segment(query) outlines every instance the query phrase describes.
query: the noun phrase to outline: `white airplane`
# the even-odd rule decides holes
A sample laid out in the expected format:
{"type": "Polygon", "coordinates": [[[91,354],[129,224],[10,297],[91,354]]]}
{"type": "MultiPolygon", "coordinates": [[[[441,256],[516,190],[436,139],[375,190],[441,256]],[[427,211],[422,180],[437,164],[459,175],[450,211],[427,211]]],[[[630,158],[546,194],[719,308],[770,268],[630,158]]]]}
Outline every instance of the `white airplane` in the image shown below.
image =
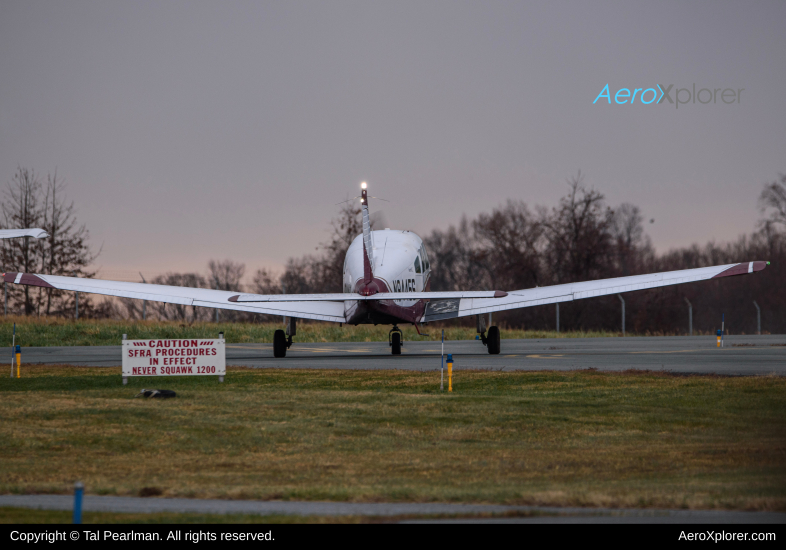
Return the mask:
{"type": "Polygon", "coordinates": [[[458,291],[430,292],[431,267],[426,249],[421,238],[412,232],[388,229],[371,231],[366,182],[361,184],[363,233],[355,238],[346,254],[343,272],[343,293],[323,294],[240,294],[228,291],[23,273],[4,273],[4,280],[10,283],[185,305],[286,316],[289,320],[286,329],[274,332],[274,357],[285,357],[295,335],[297,318],[351,324],[393,324],[388,341],[395,356],[401,354],[402,336],[398,324],[410,323],[416,326],[429,322],[475,315],[477,331],[490,354],[500,354],[500,333],[498,327],[490,326],[486,335],[486,315],[493,312],[522,308],[751,273],[763,270],[770,262],[755,261],[700,268],[507,291],[458,291]]]}

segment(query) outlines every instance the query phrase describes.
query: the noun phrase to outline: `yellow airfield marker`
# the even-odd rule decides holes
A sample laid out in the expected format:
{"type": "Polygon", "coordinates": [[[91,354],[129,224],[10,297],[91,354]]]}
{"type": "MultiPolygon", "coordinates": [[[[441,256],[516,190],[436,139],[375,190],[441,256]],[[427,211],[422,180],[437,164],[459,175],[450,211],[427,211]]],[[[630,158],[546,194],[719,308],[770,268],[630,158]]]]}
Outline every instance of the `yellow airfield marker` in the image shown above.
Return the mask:
{"type": "Polygon", "coordinates": [[[452,392],[452,377],[453,361],[452,354],[448,354],[447,360],[448,376],[449,386],[447,391],[452,392]]]}

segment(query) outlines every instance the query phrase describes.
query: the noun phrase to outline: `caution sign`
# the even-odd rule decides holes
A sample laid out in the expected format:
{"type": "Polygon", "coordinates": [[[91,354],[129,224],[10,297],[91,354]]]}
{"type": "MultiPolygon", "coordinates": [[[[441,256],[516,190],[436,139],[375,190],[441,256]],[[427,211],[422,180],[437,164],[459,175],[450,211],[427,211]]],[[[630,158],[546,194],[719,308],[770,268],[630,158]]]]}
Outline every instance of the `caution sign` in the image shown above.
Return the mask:
{"type": "Polygon", "coordinates": [[[182,376],[219,375],[221,380],[226,373],[225,339],[155,339],[151,340],[123,340],[122,354],[122,378],[134,376],[182,376]]]}

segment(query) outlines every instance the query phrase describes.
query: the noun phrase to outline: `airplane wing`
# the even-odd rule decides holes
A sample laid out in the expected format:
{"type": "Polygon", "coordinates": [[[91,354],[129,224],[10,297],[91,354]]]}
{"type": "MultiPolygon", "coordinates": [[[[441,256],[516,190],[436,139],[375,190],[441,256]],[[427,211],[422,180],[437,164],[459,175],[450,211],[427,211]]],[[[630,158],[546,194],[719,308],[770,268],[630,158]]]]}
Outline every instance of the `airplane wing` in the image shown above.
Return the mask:
{"type": "Polygon", "coordinates": [[[224,309],[336,322],[345,322],[345,301],[429,299],[422,322],[426,322],[575,300],[600,296],[752,273],[763,270],[769,262],[755,261],[742,263],[566,284],[504,292],[500,291],[463,291],[380,293],[368,296],[340,293],[326,294],[260,295],[207,289],[21,273],[4,273],[4,282],[64,290],[211,308],[224,309]]]}
{"type": "Polygon", "coordinates": [[[21,237],[33,237],[37,239],[44,238],[49,236],[42,228],[31,228],[29,229],[8,229],[0,230],[0,239],[5,239],[21,237]]]}
{"type": "Polygon", "coordinates": [[[541,305],[563,302],[640,290],[752,273],[763,270],[770,262],[754,261],[741,263],[674,271],[574,283],[510,291],[506,295],[494,298],[467,298],[455,299],[448,292],[444,300],[431,300],[427,307],[423,320],[425,322],[541,305]]]}
{"type": "Polygon", "coordinates": [[[24,273],[4,273],[3,280],[7,283],[12,283],[64,290],[193,306],[224,309],[336,322],[345,322],[344,302],[347,298],[343,294],[341,300],[300,300],[296,294],[291,301],[248,304],[230,302],[230,298],[237,296],[238,292],[185,287],[114,281],[24,273]]]}

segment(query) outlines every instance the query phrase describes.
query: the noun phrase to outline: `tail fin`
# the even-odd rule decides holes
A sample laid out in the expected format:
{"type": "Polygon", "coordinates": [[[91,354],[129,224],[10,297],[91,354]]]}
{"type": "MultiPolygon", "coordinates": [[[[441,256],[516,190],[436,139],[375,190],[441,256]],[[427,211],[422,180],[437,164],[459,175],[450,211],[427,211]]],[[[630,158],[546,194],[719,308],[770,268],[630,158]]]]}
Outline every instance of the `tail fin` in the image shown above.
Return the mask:
{"type": "Polygon", "coordinates": [[[364,282],[367,284],[372,282],[373,278],[373,268],[374,262],[368,206],[367,185],[365,181],[361,185],[361,198],[362,218],[364,257],[364,282]]]}

